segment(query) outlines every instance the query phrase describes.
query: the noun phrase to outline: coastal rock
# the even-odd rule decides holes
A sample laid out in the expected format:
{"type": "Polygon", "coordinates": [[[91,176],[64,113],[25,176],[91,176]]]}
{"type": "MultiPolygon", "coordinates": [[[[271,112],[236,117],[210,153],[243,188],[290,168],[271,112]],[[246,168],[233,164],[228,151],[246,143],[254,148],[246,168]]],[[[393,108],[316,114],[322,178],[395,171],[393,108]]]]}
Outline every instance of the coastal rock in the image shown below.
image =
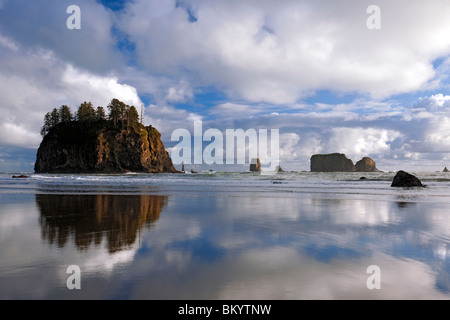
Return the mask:
{"type": "Polygon", "coordinates": [[[399,171],[395,176],[391,185],[391,187],[422,187],[424,186],[418,178],[404,171],[399,171]]]}
{"type": "Polygon", "coordinates": [[[360,172],[379,172],[379,171],[376,167],[375,161],[372,159],[368,157],[364,157],[355,164],[355,171],[360,172]]]}
{"type": "Polygon", "coordinates": [[[449,172],[448,168],[446,166],[443,171],[444,172],[449,172]]]}
{"type": "Polygon", "coordinates": [[[311,172],[350,172],[354,171],[354,165],[351,159],[348,159],[344,154],[334,153],[332,154],[316,154],[311,157],[310,162],[311,172]]]}
{"type": "Polygon", "coordinates": [[[104,124],[98,123],[88,127],[79,122],[74,121],[67,123],[61,123],[51,129],[45,136],[39,147],[35,164],[35,173],[109,173],[142,172],[154,173],[165,172],[177,172],[168,153],[165,148],[160,138],[160,133],[151,126],[145,127],[141,125],[129,128],[128,130],[109,127],[104,124]]]}
{"type": "Polygon", "coordinates": [[[29,177],[25,175],[18,175],[20,176],[14,175],[11,177],[14,179],[25,179],[29,177]]]}
{"type": "Polygon", "coordinates": [[[276,171],[277,172],[281,173],[284,172],[286,172],[279,166],[277,166],[276,171]]]}
{"type": "Polygon", "coordinates": [[[261,171],[261,167],[260,160],[259,158],[253,158],[251,161],[250,167],[250,171],[253,172],[259,172],[261,171]]]}

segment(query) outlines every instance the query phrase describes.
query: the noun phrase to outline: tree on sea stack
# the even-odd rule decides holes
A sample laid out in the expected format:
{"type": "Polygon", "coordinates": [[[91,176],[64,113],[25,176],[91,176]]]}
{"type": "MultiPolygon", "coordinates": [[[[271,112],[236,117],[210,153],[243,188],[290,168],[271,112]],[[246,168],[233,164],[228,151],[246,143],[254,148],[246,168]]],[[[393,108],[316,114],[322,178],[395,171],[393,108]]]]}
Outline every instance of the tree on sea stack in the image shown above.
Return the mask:
{"type": "Polygon", "coordinates": [[[44,117],[44,123],[41,129],[41,135],[44,137],[49,131],[52,126],[51,119],[50,111],[49,113],[48,111],[44,117]]]}
{"type": "Polygon", "coordinates": [[[127,130],[128,130],[130,125],[132,126],[139,123],[139,115],[136,108],[133,106],[129,107],[128,105],[127,108],[127,130]]]}
{"type": "Polygon", "coordinates": [[[96,120],[96,112],[91,102],[83,102],[78,109],[77,114],[77,120],[83,122],[92,122],[96,120]]]}
{"type": "Polygon", "coordinates": [[[70,109],[67,105],[62,105],[59,110],[60,120],[60,122],[65,123],[72,121],[73,119],[72,113],[70,109]]]}
{"type": "Polygon", "coordinates": [[[96,112],[96,119],[97,121],[101,121],[106,120],[106,114],[104,108],[100,106],[98,106],[96,112]]]}
{"type": "Polygon", "coordinates": [[[54,108],[50,114],[50,119],[51,127],[56,126],[60,121],[60,114],[58,109],[56,108],[54,108]]]}

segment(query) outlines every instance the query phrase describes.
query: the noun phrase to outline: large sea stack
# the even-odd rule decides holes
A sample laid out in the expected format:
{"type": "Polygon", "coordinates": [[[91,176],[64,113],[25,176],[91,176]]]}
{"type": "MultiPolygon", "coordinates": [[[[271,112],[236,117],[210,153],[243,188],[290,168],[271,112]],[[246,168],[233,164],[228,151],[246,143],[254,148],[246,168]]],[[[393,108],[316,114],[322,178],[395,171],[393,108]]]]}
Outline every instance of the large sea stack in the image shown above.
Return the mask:
{"type": "Polygon", "coordinates": [[[311,156],[311,172],[349,172],[354,171],[354,165],[352,160],[347,158],[344,154],[335,153],[331,154],[319,154],[311,156]]]}
{"type": "Polygon", "coordinates": [[[123,128],[114,127],[107,121],[100,121],[88,126],[84,123],[77,121],[72,121],[65,123],[61,123],[50,129],[43,139],[38,150],[35,166],[35,173],[113,173],[136,172],[158,173],[163,172],[177,172],[168,153],[161,140],[161,134],[152,126],[144,126],[140,124],[123,128]]]}

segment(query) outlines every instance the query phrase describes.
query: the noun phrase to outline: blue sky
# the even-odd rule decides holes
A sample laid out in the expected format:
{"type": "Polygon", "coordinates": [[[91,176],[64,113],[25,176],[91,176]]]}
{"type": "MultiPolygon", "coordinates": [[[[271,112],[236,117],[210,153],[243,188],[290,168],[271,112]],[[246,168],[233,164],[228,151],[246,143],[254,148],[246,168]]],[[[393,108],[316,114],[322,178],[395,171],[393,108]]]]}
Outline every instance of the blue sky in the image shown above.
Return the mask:
{"type": "Polygon", "coordinates": [[[112,1],[0,0],[0,120],[0,172],[32,171],[36,151],[41,140],[39,133],[45,112],[66,103],[74,110],[85,100],[105,107],[113,97],[137,106],[145,105],[145,124],[151,124],[160,130],[167,149],[171,151],[176,142],[171,141],[171,133],[180,127],[192,131],[194,120],[202,120],[204,129],[278,129],[280,133],[280,159],[282,167],[291,170],[309,170],[309,157],[316,153],[343,152],[355,162],[364,156],[371,156],[381,170],[441,170],[450,164],[450,4],[447,0],[421,1],[378,1],[380,29],[369,29],[366,22],[374,16],[366,11],[373,1],[349,0],[331,1],[275,0],[156,0],[112,1]],[[69,30],[66,26],[68,5],[79,5],[81,12],[81,30],[69,30]]]}

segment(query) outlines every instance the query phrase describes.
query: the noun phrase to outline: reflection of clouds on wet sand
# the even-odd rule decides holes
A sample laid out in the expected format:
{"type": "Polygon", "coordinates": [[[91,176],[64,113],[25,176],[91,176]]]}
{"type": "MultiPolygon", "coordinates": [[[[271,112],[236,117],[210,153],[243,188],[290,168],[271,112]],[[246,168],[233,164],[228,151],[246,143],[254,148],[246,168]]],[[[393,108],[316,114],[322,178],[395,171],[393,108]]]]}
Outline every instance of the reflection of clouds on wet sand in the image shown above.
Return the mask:
{"type": "Polygon", "coordinates": [[[124,198],[112,195],[94,196],[73,196],[69,198],[37,198],[38,207],[30,205],[29,212],[10,220],[4,217],[20,213],[20,209],[11,206],[0,215],[0,229],[7,232],[1,235],[0,252],[1,264],[10,272],[2,284],[11,288],[3,292],[0,288],[0,297],[20,295],[31,282],[34,288],[28,294],[34,297],[103,299],[108,298],[153,299],[434,299],[449,298],[450,286],[448,253],[450,242],[450,223],[445,205],[421,202],[410,202],[405,206],[398,206],[398,202],[357,199],[324,199],[317,196],[269,197],[246,195],[241,197],[224,195],[206,196],[136,196],[124,198]],[[78,264],[82,270],[82,293],[74,293],[65,289],[66,269],[69,264],[78,264]],[[381,290],[369,290],[366,286],[368,266],[374,264],[381,267],[381,290]],[[9,228],[18,228],[21,223],[23,235],[15,235],[9,228]],[[3,262],[12,258],[13,262],[3,262]]]}
{"type": "Polygon", "coordinates": [[[275,248],[268,250],[258,250],[244,254],[240,257],[233,259],[234,263],[230,264],[230,274],[246,274],[239,277],[246,280],[238,283],[232,281],[224,287],[218,298],[223,299],[373,299],[418,299],[449,298],[435,289],[434,276],[427,264],[416,261],[407,261],[380,254],[368,258],[332,261],[331,263],[322,263],[304,256],[291,249],[283,248],[275,248]],[[365,284],[370,275],[366,273],[366,267],[376,263],[381,267],[381,290],[369,290],[365,284]],[[265,272],[252,272],[259,265],[264,265],[265,272]],[[267,258],[273,255],[278,258],[271,263],[267,263],[267,258]]]}
{"type": "Polygon", "coordinates": [[[377,254],[371,257],[345,260],[335,260],[328,263],[320,262],[289,247],[273,247],[262,249],[253,249],[234,255],[228,255],[210,264],[201,263],[197,261],[189,261],[189,266],[181,276],[175,276],[171,273],[159,274],[157,278],[141,277],[133,288],[131,297],[136,298],[144,296],[149,298],[196,299],[303,299],[445,299],[449,298],[435,287],[435,275],[428,265],[419,261],[398,259],[384,254],[377,254]],[[366,272],[367,266],[377,264],[381,267],[381,290],[369,290],[365,284],[369,276],[366,272]]]}
{"type": "MultiPolygon", "coordinates": [[[[395,202],[383,202],[355,200],[349,201],[307,201],[259,198],[249,200],[235,197],[231,199],[220,198],[220,209],[217,214],[199,214],[183,213],[175,204],[164,217],[174,214],[170,220],[160,222],[145,243],[152,248],[151,257],[143,257],[134,261],[142,271],[142,277],[147,280],[135,286],[133,293],[134,298],[143,295],[153,298],[158,298],[291,299],[339,299],[343,298],[364,299],[421,299],[444,298],[450,283],[445,277],[448,273],[446,254],[447,243],[433,237],[429,230],[432,225],[423,216],[424,207],[420,204],[410,206],[416,211],[400,212],[395,202]],[[371,291],[366,288],[366,267],[377,263],[382,269],[382,291],[371,291]],[[284,201],[285,206],[298,213],[298,219],[284,219],[283,210],[267,209],[279,207],[263,205],[270,202],[284,201]],[[158,269],[158,279],[146,277],[145,266],[158,269]],[[430,249],[431,255],[437,254],[439,258],[435,263],[420,253],[430,249]],[[189,235],[189,227],[201,225],[195,238],[189,235]],[[310,205],[316,206],[315,215],[310,215],[310,205]],[[364,220],[364,214],[352,214],[359,210],[371,218],[364,220]],[[171,232],[170,222],[174,221],[175,231],[171,232]],[[262,211],[250,210],[255,207],[266,209],[262,211]],[[308,212],[306,219],[300,214],[308,212]],[[157,292],[152,287],[159,287],[157,292]],[[426,240],[428,233],[432,236],[426,240]],[[198,248],[200,241],[202,248],[198,248]]],[[[436,208],[431,214],[441,217],[446,212],[436,208]]],[[[187,198],[183,202],[191,205],[197,201],[187,198]]]]}

